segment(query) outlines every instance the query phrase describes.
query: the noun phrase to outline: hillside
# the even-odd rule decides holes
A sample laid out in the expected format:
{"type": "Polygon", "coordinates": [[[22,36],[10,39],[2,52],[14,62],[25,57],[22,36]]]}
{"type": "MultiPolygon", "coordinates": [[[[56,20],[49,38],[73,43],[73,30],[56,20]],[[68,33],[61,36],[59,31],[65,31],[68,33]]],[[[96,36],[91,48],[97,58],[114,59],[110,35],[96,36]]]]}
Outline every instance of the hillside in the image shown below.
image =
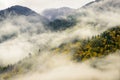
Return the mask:
{"type": "Polygon", "coordinates": [[[116,51],[120,49],[120,27],[117,27],[109,29],[108,30],[100,34],[101,35],[93,36],[92,38],[85,40],[87,39],[83,40],[76,40],[71,43],[63,44],[61,45],[57,48],[54,50],[60,53],[68,54],[71,53],[73,54],[73,58],[76,60],[80,61],[83,60],[83,61],[93,57],[100,57],[105,56],[116,51]]]}
{"type": "MultiPolygon", "coordinates": [[[[72,56],[71,56],[76,62],[76,60],[79,61],[84,61],[89,59],[90,58],[97,57],[101,58],[106,56],[117,51],[118,50],[120,50],[120,28],[119,26],[117,27],[111,28],[104,32],[99,35],[95,36],[94,35],[91,39],[83,40],[76,40],[71,43],[63,44],[57,48],[52,50],[51,54],[54,53],[58,53],[67,54],[72,53],[72,56]]],[[[26,58],[18,63],[14,65],[9,65],[5,67],[0,66],[0,74],[2,73],[6,75],[3,76],[3,80],[6,79],[7,79],[13,76],[13,75],[26,73],[27,72],[30,70],[31,70],[36,66],[37,68],[37,64],[34,64],[34,66],[31,62],[37,61],[37,60],[39,56],[37,55],[32,57],[26,58]],[[21,67],[22,65],[22,69],[21,67]]],[[[42,61],[38,62],[41,63],[41,62],[42,61]]],[[[46,57],[45,58],[46,60],[46,57]]]]}
{"type": "Polygon", "coordinates": [[[69,28],[75,26],[77,22],[75,18],[71,16],[69,16],[65,19],[56,19],[52,21],[49,22],[48,26],[50,26],[50,29],[53,31],[61,31],[69,28]]]}
{"type": "MultiPolygon", "coordinates": [[[[0,11],[0,68],[0,80],[120,80],[120,21],[118,20],[120,17],[120,0],[90,0],[94,2],[92,2],[87,4],[81,8],[77,9],[73,9],[66,7],[49,9],[45,10],[44,15],[42,16],[31,9],[22,6],[16,5],[0,11]]],[[[47,4],[43,5],[47,7],[47,4]]]]}

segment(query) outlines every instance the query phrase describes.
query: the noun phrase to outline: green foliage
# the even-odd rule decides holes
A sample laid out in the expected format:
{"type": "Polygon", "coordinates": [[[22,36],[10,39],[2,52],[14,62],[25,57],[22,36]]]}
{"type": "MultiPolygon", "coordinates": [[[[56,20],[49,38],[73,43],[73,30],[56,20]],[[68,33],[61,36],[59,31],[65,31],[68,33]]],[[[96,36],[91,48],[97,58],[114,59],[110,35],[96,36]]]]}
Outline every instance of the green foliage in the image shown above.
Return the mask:
{"type": "Polygon", "coordinates": [[[3,67],[4,66],[0,66],[0,74],[6,72],[10,70],[12,70],[13,66],[11,65],[10,65],[3,67]]]}
{"type": "Polygon", "coordinates": [[[110,53],[115,52],[115,51],[120,49],[120,27],[115,27],[117,28],[112,28],[108,30],[97,36],[94,36],[91,40],[87,40],[83,41],[82,50],[81,47],[78,49],[74,55],[74,58],[78,58],[78,60],[81,59],[81,60],[85,60],[86,58],[99,57],[107,55],[110,53]]]}
{"type": "Polygon", "coordinates": [[[116,51],[120,49],[120,27],[117,27],[109,29],[108,30],[100,34],[101,35],[93,36],[91,39],[85,40],[80,41],[78,40],[74,42],[65,44],[60,46],[58,50],[58,52],[62,53],[66,53],[66,50],[69,54],[71,51],[74,51],[73,58],[74,59],[78,61],[83,61],[90,58],[95,57],[101,57],[107,55],[116,51]]]}
{"type": "Polygon", "coordinates": [[[70,16],[69,15],[67,19],[57,19],[53,21],[50,22],[49,25],[51,29],[55,31],[60,30],[64,30],[75,25],[76,24],[76,20],[70,16]]]}
{"type": "Polygon", "coordinates": [[[35,61],[37,56],[31,56],[33,57],[26,58],[21,61],[20,60],[17,64],[5,66],[4,67],[0,66],[0,80],[2,79],[3,80],[7,80],[13,76],[17,75],[18,74],[24,74],[33,69],[32,68],[34,65],[35,68],[35,64],[33,65],[32,61],[33,63],[35,61]]]}

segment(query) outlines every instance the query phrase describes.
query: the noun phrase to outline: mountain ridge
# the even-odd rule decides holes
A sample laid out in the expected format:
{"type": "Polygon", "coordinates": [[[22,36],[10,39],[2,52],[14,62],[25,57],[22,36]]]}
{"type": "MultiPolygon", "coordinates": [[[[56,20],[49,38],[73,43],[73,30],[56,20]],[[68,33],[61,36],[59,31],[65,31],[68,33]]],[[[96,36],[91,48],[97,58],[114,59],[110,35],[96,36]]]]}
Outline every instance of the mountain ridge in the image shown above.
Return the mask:
{"type": "Polygon", "coordinates": [[[15,6],[12,6],[3,10],[0,11],[0,21],[6,20],[7,18],[11,18],[15,16],[23,16],[27,18],[29,20],[33,22],[43,22],[41,23],[46,24],[50,21],[48,19],[34,11],[29,8],[23,6],[17,5],[13,5],[15,6]]]}
{"type": "Polygon", "coordinates": [[[27,16],[33,14],[38,14],[36,12],[26,7],[18,5],[13,5],[15,6],[12,6],[3,10],[0,11],[0,15],[3,15],[7,13],[14,12],[12,13],[14,16],[14,13],[21,15],[26,15],[27,16]]]}

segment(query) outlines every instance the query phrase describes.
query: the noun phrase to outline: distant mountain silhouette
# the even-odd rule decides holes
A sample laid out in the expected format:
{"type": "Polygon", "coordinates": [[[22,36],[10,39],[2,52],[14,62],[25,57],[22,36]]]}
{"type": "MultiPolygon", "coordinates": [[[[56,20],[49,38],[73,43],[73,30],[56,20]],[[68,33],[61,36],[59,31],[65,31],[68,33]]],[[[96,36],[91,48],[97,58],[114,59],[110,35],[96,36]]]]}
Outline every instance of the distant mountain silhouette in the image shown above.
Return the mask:
{"type": "Polygon", "coordinates": [[[14,6],[13,6],[4,10],[2,10],[0,11],[0,15],[4,16],[5,15],[11,13],[11,15],[17,14],[20,15],[24,15],[28,16],[29,15],[34,15],[32,14],[37,15],[39,15],[37,13],[26,7],[21,6],[17,5],[16,5],[14,6]]]}
{"type": "Polygon", "coordinates": [[[74,9],[67,7],[63,7],[59,8],[56,8],[50,9],[43,11],[43,14],[41,14],[50,20],[60,19],[61,18],[67,15],[69,15],[73,13],[75,13],[75,9],[74,9]]]}
{"type": "Polygon", "coordinates": [[[47,18],[44,17],[32,10],[26,7],[20,6],[21,5],[16,5],[11,7],[0,11],[0,21],[1,19],[4,20],[6,18],[16,16],[14,15],[21,16],[25,16],[32,19],[31,20],[31,21],[35,21],[38,20],[36,21],[41,21],[45,23],[46,23],[46,20],[48,22],[47,18]],[[31,16],[33,17],[28,17],[31,16]],[[36,20],[32,20],[33,19],[34,19],[36,20]],[[34,17],[36,18],[33,18],[34,17]]]}
{"type": "Polygon", "coordinates": [[[96,1],[92,1],[84,5],[82,8],[84,8],[88,7],[93,4],[97,2],[101,1],[103,0],[94,0],[96,1]]]}
{"type": "Polygon", "coordinates": [[[120,9],[120,0],[98,0],[91,2],[87,4],[84,6],[82,7],[85,8],[91,8],[97,11],[101,11],[99,12],[104,11],[102,12],[107,11],[116,11],[120,9]],[[114,8],[115,8],[115,9],[114,10],[114,8]]]}

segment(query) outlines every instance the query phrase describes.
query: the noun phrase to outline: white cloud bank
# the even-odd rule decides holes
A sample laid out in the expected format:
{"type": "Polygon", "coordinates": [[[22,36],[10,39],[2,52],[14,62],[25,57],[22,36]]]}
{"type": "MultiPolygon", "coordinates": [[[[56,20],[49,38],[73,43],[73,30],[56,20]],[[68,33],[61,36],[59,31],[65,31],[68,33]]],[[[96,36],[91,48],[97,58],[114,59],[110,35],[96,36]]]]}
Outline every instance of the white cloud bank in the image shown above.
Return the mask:
{"type": "Polygon", "coordinates": [[[65,57],[59,55],[53,56],[47,55],[43,56],[45,57],[41,56],[36,60],[36,58],[32,60],[29,60],[25,62],[22,64],[20,64],[18,68],[22,68],[22,70],[28,70],[23,66],[29,64],[35,65],[29,71],[28,73],[21,75],[17,74],[19,75],[15,76],[11,79],[9,80],[118,80],[120,79],[119,74],[120,76],[120,64],[119,62],[120,58],[119,51],[115,53],[104,58],[89,60],[85,62],[81,63],[75,63],[69,60],[65,57]]]}

